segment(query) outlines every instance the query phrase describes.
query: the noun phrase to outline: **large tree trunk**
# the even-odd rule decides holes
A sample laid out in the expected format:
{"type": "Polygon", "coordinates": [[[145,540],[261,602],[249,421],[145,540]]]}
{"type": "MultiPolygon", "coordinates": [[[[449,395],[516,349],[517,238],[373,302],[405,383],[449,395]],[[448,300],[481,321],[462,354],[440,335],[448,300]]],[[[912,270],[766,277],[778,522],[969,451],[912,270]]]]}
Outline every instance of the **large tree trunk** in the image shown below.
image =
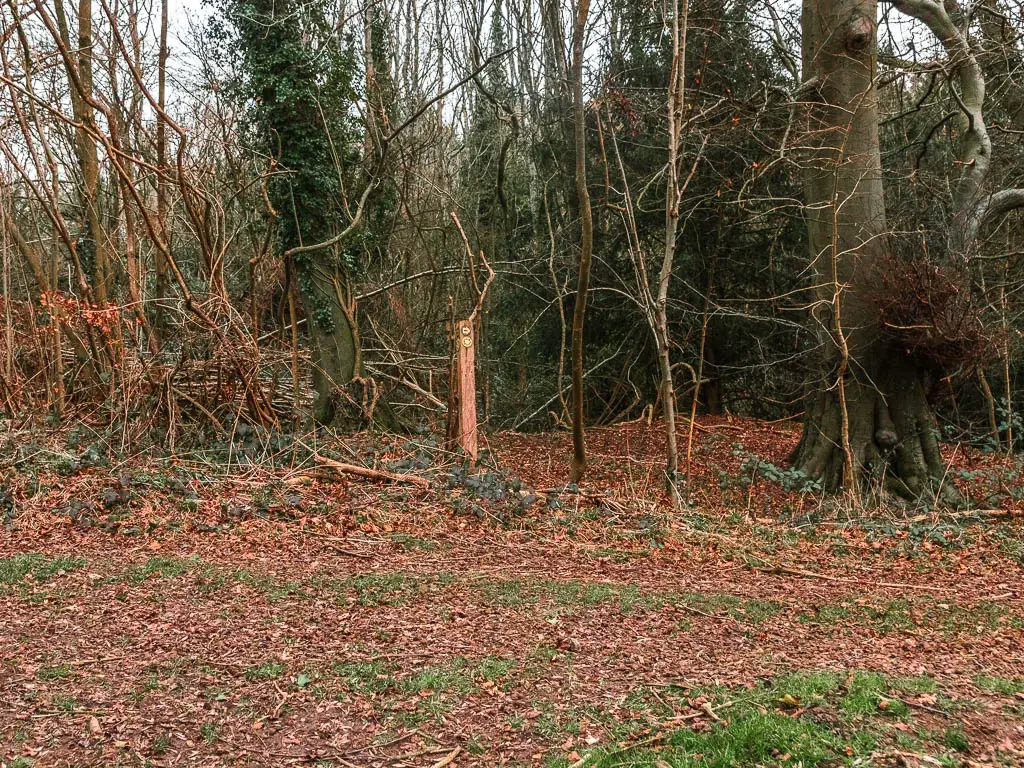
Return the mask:
{"type": "Polygon", "coordinates": [[[879,309],[875,301],[889,252],[878,136],[878,107],[875,88],[877,0],[805,0],[803,7],[803,100],[809,103],[808,161],[804,176],[806,214],[818,299],[815,311],[826,355],[825,374],[810,402],[802,439],[794,455],[796,467],[831,491],[843,486],[854,491],[866,474],[885,479],[889,488],[905,495],[919,495],[941,471],[936,429],[922,370],[900,349],[887,344],[881,333],[879,309]]]}
{"type": "Polygon", "coordinates": [[[314,407],[314,418],[320,424],[336,424],[347,421],[344,415],[348,409],[338,400],[346,395],[360,370],[360,350],[355,315],[355,303],[351,300],[349,287],[343,271],[336,266],[336,260],[330,250],[320,252],[323,258],[313,261],[313,271],[305,270],[307,285],[303,292],[309,319],[309,329],[313,347],[313,384],[317,395],[314,407]]]}

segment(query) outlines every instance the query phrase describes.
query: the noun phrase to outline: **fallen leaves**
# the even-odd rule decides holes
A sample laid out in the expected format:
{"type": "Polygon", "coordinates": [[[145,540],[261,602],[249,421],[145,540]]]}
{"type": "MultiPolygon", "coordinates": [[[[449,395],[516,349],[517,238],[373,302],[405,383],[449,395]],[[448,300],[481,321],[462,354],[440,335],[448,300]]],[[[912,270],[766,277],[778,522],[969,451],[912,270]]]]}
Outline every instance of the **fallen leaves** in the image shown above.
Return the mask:
{"type": "MultiPolygon", "coordinates": [[[[594,486],[581,493],[559,493],[563,435],[493,435],[497,460],[534,488],[552,489],[504,527],[457,511],[440,490],[361,481],[326,483],[321,472],[299,475],[254,468],[246,475],[188,481],[196,498],[139,483],[116,511],[130,515],[119,528],[88,527],[63,512],[72,498],[101,502],[111,478],[97,470],[58,480],[40,473],[36,490],[19,489],[19,517],[0,537],[0,559],[26,551],[86,558],[87,565],[0,587],[0,650],[9,662],[0,667],[0,694],[16,716],[0,729],[0,760],[13,756],[16,727],[26,728],[22,754],[47,748],[47,760],[112,765],[112,748],[193,765],[230,758],[276,766],[298,755],[361,765],[417,754],[417,765],[489,766],[560,752],[571,762],[649,740],[651,751],[662,750],[671,728],[707,732],[729,727],[723,699],[697,695],[702,686],[748,684],[789,669],[866,669],[932,675],[944,693],[965,690],[980,667],[1012,678],[1022,667],[1022,596],[1010,576],[1014,566],[990,527],[977,527],[954,549],[935,544],[919,558],[905,529],[872,541],[860,527],[796,527],[775,522],[784,505],[797,516],[815,502],[759,480],[737,497],[748,514],[736,514],[715,473],[734,471],[733,441],[779,463],[796,434],[739,419],[726,440],[708,440],[695,461],[692,488],[701,516],[667,517],[658,501],[659,483],[643,488],[634,478],[658,471],[659,431],[634,425],[593,432],[594,486]],[[609,729],[636,716],[622,704],[638,688],[664,683],[693,689],[622,740],[609,729]],[[727,542],[798,565],[796,574],[758,571],[727,542]],[[487,677],[474,668],[486,658],[509,662],[508,671],[487,677]],[[299,496],[295,504],[274,501],[260,518],[254,496],[299,496]],[[266,679],[244,674],[270,659],[282,668],[266,679]],[[437,669],[448,675],[413,690],[409,681],[437,669]],[[370,600],[350,586],[357,577],[376,584],[370,600]],[[236,519],[220,520],[221,503],[249,511],[236,519]],[[890,614],[909,623],[886,629],[880,623],[890,614]],[[154,561],[187,566],[180,570],[145,567],[154,561]],[[951,627],[940,622],[960,611],[966,619],[951,627]],[[696,535],[697,523],[723,538],[696,535]]],[[[965,724],[979,750],[1016,756],[1022,743],[1002,707],[1019,705],[1019,698],[995,695],[983,718],[965,724]]],[[[904,698],[919,719],[942,729],[950,722],[934,692],[904,698]]],[[[795,718],[815,698],[786,694],[766,704],[771,714],[795,718]]],[[[878,703],[896,732],[907,725],[893,716],[900,704],[892,691],[878,703]]],[[[138,477],[161,469],[142,466],[130,470],[138,477]]]]}

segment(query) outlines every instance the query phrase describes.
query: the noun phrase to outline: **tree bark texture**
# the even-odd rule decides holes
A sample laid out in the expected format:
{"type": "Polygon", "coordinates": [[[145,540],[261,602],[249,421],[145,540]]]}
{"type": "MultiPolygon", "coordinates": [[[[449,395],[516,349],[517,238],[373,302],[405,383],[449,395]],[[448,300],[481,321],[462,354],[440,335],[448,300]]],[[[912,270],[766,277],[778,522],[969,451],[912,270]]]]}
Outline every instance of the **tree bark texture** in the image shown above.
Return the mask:
{"type": "Polygon", "coordinates": [[[808,156],[804,174],[805,208],[817,300],[813,311],[825,352],[825,374],[811,399],[801,440],[793,456],[796,467],[830,490],[857,486],[859,480],[870,475],[902,495],[917,496],[929,486],[929,478],[942,475],[935,416],[928,400],[923,371],[902,350],[885,343],[876,298],[889,251],[878,135],[876,0],[805,0],[802,13],[804,82],[800,97],[808,104],[808,156]]]}

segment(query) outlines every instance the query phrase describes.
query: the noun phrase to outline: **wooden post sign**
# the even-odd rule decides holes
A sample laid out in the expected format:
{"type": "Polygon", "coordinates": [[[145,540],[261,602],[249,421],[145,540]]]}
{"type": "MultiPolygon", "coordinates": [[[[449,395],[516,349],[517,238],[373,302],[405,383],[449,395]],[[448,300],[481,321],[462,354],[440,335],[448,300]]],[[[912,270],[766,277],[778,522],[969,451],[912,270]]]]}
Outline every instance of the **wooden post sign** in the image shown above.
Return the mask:
{"type": "Polygon", "coordinates": [[[456,380],[451,385],[457,390],[458,412],[454,417],[458,419],[457,441],[469,458],[471,466],[476,464],[478,450],[475,373],[475,342],[472,323],[466,319],[459,322],[456,328],[456,380]]]}

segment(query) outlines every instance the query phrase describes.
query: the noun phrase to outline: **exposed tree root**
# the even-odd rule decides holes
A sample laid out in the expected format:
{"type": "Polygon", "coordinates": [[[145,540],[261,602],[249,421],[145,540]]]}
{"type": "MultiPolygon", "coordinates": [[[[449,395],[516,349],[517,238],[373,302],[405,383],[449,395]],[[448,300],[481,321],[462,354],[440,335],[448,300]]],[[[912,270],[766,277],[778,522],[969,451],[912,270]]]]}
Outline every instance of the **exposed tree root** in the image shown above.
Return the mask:
{"type": "MultiPolygon", "coordinates": [[[[869,486],[906,499],[917,499],[929,491],[942,495],[946,501],[957,502],[954,486],[943,482],[946,471],[939,448],[939,432],[932,407],[927,398],[922,374],[906,360],[897,359],[887,366],[879,365],[873,381],[849,379],[845,386],[849,427],[849,443],[854,463],[869,486]]],[[[838,396],[834,390],[827,390],[818,396],[808,412],[801,440],[791,457],[795,466],[809,477],[820,481],[826,491],[837,491],[843,484],[844,453],[841,438],[842,414],[838,396]]]]}

